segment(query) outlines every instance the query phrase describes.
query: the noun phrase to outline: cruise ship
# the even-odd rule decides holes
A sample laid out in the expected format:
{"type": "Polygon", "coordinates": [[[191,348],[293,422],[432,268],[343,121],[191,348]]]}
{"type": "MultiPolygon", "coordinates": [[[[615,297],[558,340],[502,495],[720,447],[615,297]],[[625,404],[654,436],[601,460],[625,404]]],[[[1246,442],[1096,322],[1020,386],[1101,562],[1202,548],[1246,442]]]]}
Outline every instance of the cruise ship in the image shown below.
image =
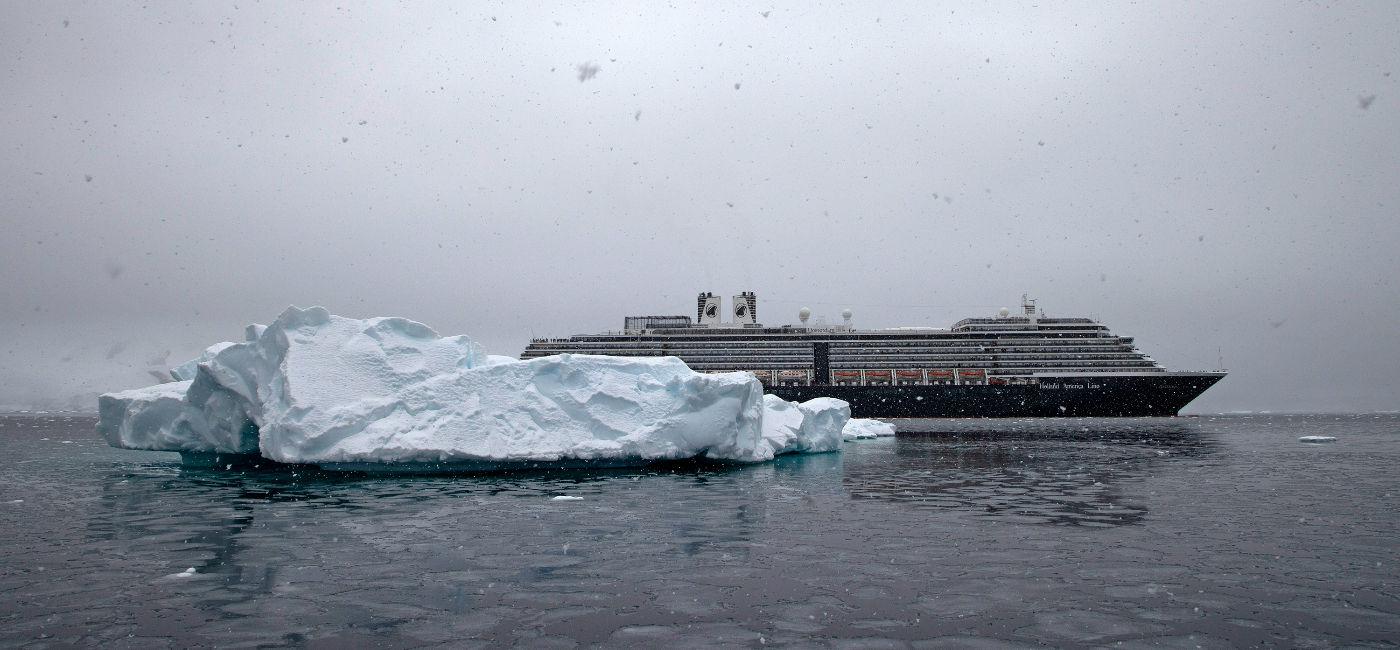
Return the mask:
{"type": "Polygon", "coordinates": [[[764,326],[758,322],[756,294],[746,291],[732,298],[732,321],[722,322],[721,297],[707,292],[698,295],[695,316],[626,316],[622,331],[532,340],[520,358],[527,359],[564,353],[624,356],[676,356],[699,372],[751,371],[763,384],[765,391],[793,401],[832,396],[849,402],[853,417],[997,417],[1172,416],[1227,374],[1223,371],[1180,372],[1168,370],[1136,348],[1131,337],[1119,336],[1092,318],[1047,317],[1023,294],[1020,314],[1003,308],[996,316],[965,318],[947,328],[855,329],[847,309],[840,325],[810,324],[811,311],[804,307],[798,313],[800,325],[764,326]]]}

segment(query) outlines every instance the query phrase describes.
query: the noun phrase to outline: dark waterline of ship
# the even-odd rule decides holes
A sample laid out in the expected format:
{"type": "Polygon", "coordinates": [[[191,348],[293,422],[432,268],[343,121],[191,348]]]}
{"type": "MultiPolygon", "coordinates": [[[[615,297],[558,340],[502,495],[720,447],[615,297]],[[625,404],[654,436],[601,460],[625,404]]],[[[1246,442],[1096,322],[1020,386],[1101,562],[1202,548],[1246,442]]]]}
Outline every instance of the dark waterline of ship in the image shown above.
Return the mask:
{"type": "Polygon", "coordinates": [[[1400,416],[1254,416],[1124,419],[905,420],[899,437],[847,443],[841,453],[789,457],[754,466],[673,465],[652,468],[442,477],[368,477],[285,471],[192,470],[180,467],[178,455],[111,449],[95,436],[92,419],[58,416],[0,417],[0,647],[365,646],[387,647],[614,646],[991,647],[1014,646],[1394,646],[1400,626],[1400,475],[1400,416]],[[1309,434],[1335,437],[1328,445],[1300,442],[1309,434]]]}

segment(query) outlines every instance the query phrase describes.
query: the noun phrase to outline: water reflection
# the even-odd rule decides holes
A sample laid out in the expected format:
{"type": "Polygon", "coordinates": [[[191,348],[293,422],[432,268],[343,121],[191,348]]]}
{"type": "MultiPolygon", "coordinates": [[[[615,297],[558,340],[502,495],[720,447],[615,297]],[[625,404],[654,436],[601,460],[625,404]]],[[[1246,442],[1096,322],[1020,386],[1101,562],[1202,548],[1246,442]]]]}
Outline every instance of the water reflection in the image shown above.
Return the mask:
{"type": "MultiPolygon", "coordinates": [[[[768,486],[799,479],[840,459],[830,455],[823,466],[792,462],[753,467],[704,463],[673,463],[642,468],[544,471],[458,476],[365,476],[282,467],[233,471],[183,468],[172,464],[118,464],[98,480],[98,494],[86,520],[86,542],[100,554],[147,576],[140,591],[153,592],[168,606],[190,607],[207,615],[199,634],[277,644],[297,639],[265,636],[257,622],[275,601],[281,609],[313,615],[329,626],[379,635],[412,633],[412,621],[443,615],[472,615],[474,623],[490,628],[504,620],[518,620],[522,598],[536,598],[584,609],[631,598],[637,608],[651,598],[601,591],[596,575],[628,576],[643,585],[663,584],[667,576],[655,573],[658,563],[720,569],[752,564],[755,533],[769,522],[768,486]],[[582,497],[582,501],[550,501],[562,494],[582,497]],[[189,567],[196,569],[190,578],[175,577],[189,567]]],[[[671,610],[694,606],[689,597],[672,593],[671,610]]],[[[509,628],[494,633],[507,639],[509,628]]]]}
{"type": "Polygon", "coordinates": [[[894,447],[888,454],[847,454],[845,484],[853,498],[891,501],[927,509],[958,512],[1036,523],[1079,526],[1112,526],[1140,524],[1147,512],[1138,484],[1160,463],[1212,453],[1215,444],[1202,435],[1197,422],[1179,419],[1086,419],[978,420],[909,420],[900,422],[900,436],[890,443],[894,447]]]}

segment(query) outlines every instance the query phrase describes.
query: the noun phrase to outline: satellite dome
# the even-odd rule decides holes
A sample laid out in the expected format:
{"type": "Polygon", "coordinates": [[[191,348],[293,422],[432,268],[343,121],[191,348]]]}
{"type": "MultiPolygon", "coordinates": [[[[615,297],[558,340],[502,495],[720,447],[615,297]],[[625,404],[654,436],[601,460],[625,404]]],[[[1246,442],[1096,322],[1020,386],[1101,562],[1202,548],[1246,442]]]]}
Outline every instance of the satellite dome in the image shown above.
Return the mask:
{"type": "Polygon", "coordinates": [[[848,308],[841,311],[842,318],[845,320],[850,320],[852,316],[852,311],[848,308]]]}
{"type": "Polygon", "coordinates": [[[1009,309],[1005,307],[1001,307],[999,311],[999,317],[1006,318],[1009,314],[1009,309]]]}
{"type": "Polygon", "coordinates": [[[811,314],[811,310],[805,306],[799,309],[798,316],[800,321],[805,325],[808,321],[811,314]]]}

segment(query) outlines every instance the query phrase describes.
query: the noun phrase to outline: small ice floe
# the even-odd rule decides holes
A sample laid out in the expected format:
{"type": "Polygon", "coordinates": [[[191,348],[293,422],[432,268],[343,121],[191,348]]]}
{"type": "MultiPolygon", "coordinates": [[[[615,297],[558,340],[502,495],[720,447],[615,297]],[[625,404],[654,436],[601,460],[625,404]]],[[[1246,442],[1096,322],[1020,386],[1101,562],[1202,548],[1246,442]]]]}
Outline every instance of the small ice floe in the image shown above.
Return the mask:
{"type": "Polygon", "coordinates": [[[852,418],[843,426],[842,435],[844,440],[873,439],[878,437],[895,435],[895,428],[893,424],[871,419],[852,418]]]}
{"type": "Polygon", "coordinates": [[[196,574],[196,568],[190,567],[185,570],[181,572],[169,575],[168,578],[177,579],[182,579],[191,577],[196,574]]]}
{"type": "Polygon", "coordinates": [[[21,504],[25,501],[22,499],[15,499],[10,501],[7,503],[14,504],[21,504]]]}
{"type": "Polygon", "coordinates": [[[1338,439],[1333,436],[1309,435],[1311,436],[1303,436],[1299,438],[1299,442],[1310,443],[1327,443],[1334,442],[1338,439]]]}
{"type": "Polygon", "coordinates": [[[551,501],[576,501],[583,500],[583,497],[576,496],[562,495],[552,497],[551,501]]]}

